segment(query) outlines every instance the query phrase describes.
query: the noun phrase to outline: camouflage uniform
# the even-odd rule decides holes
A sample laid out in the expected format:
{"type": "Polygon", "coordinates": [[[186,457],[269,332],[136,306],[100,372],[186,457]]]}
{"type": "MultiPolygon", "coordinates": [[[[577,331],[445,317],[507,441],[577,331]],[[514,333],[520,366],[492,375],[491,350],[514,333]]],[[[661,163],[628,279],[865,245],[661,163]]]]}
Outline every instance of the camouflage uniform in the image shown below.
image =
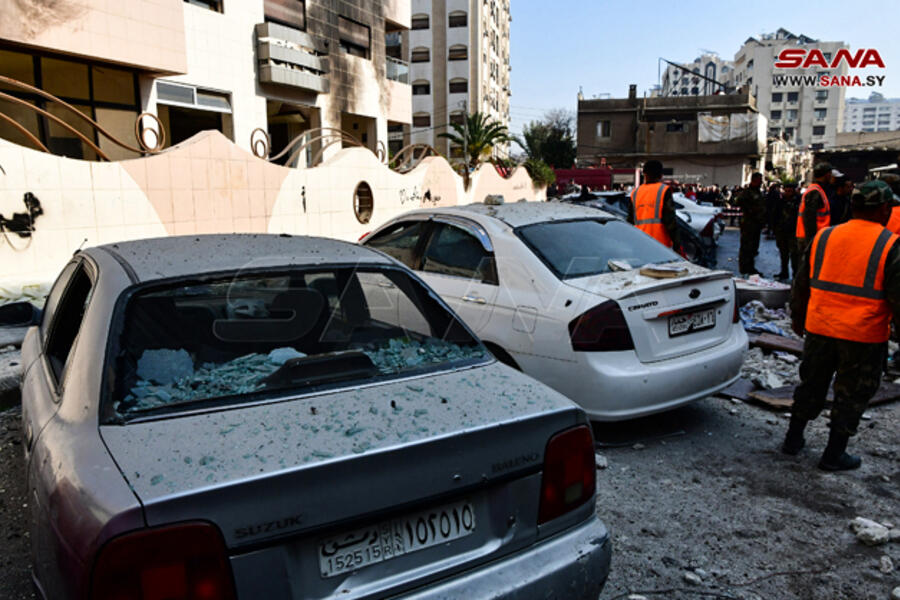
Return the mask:
{"type": "Polygon", "coordinates": [[[738,206],[742,212],[739,258],[739,269],[742,274],[749,274],[756,273],[755,264],[755,258],[758,253],[761,232],[766,222],[766,204],[764,196],[759,188],[748,188],[742,192],[737,201],[738,206]]]}
{"type": "MultiPolygon", "coordinates": [[[[797,238],[798,248],[798,254],[803,254],[812,242],[818,230],[817,221],[817,212],[824,204],[825,199],[823,199],[818,191],[813,190],[807,194],[804,207],[804,211],[801,216],[807,237],[805,238],[797,238]]],[[[826,183],[818,182],[823,186],[827,185],[826,183]]]]}

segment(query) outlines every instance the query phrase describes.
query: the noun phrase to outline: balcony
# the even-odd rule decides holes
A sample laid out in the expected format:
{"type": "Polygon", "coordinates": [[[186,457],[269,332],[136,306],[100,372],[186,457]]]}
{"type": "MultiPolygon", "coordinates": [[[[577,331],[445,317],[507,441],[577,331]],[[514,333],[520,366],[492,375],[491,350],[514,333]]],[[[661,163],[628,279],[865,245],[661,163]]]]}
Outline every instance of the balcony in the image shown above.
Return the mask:
{"type": "Polygon", "coordinates": [[[409,72],[410,68],[408,63],[404,61],[388,56],[386,59],[386,75],[387,79],[405,84],[409,84],[409,72]]]}
{"type": "Polygon", "coordinates": [[[330,88],[328,76],[329,66],[325,42],[297,29],[274,23],[261,23],[256,25],[258,70],[260,82],[299,88],[321,93],[328,93],[330,88]]]}

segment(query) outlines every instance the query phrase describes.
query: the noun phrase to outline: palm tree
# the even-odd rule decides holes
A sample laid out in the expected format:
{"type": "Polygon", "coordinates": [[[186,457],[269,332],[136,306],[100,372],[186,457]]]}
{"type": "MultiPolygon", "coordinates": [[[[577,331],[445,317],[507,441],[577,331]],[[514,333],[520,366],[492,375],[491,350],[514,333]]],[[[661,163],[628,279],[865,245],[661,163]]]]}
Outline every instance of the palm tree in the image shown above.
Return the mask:
{"type": "Polygon", "coordinates": [[[463,123],[454,123],[450,125],[454,132],[440,134],[439,137],[446,138],[463,149],[465,159],[464,178],[466,190],[469,186],[469,171],[477,168],[479,164],[485,161],[490,157],[493,147],[512,140],[506,127],[480,112],[476,112],[466,116],[463,123]]]}

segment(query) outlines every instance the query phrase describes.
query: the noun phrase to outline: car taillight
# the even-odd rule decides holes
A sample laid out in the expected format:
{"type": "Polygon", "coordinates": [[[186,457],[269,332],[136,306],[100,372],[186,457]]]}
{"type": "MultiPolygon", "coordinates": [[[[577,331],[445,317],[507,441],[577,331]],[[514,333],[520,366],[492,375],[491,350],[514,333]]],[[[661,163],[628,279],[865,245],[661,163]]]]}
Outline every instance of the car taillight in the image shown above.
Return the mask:
{"type": "Polygon", "coordinates": [[[555,434],[547,444],[543,468],[538,524],[546,523],[582,505],[592,497],[595,491],[595,462],[593,437],[590,429],[586,424],[555,434]]]}
{"type": "Polygon", "coordinates": [[[578,351],[617,351],[634,349],[634,344],[626,322],[619,305],[614,301],[610,300],[589,310],[570,322],[568,327],[573,350],[578,351]]]}
{"type": "Polygon", "coordinates": [[[367,232],[363,234],[362,234],[358,240],[358,243],[361,243],[366,237],[370,235],[371,232],[367,232]]]}
{"type": "Polygon", "coordinates": [[[213,524],[194,522],[159,528],[136,531],[111,540],[103,547],[95,564],[91,580],[91,600],[234,600],[236,596],[231,569],[223,539],[218,529],[213,524]]]}

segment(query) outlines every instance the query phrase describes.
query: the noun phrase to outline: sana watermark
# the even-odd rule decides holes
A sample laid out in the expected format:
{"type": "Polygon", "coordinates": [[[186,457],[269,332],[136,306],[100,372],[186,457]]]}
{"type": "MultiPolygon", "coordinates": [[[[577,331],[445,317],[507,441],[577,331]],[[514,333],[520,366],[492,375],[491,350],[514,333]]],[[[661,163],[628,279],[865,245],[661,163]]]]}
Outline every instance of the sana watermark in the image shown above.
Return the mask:
{"type": "MultiPolygon", "coordinates": [[[[885,64],[877,49],[869,48],[858,49],[854,52],[844,48],[839,49],[833,56],[818,49],[786,48],[779,53],[774,64],[775,69],[811,69],[815,68],[838,69],[845,65],[850,69],[876,68],[885,69],[885,64]]],[[[774,74],[772,82],[774,87],[789,86],[822,87],[878,87],[884,85],[885,75],[832,75],[827,72],[817,74],[774,74]]]]}

